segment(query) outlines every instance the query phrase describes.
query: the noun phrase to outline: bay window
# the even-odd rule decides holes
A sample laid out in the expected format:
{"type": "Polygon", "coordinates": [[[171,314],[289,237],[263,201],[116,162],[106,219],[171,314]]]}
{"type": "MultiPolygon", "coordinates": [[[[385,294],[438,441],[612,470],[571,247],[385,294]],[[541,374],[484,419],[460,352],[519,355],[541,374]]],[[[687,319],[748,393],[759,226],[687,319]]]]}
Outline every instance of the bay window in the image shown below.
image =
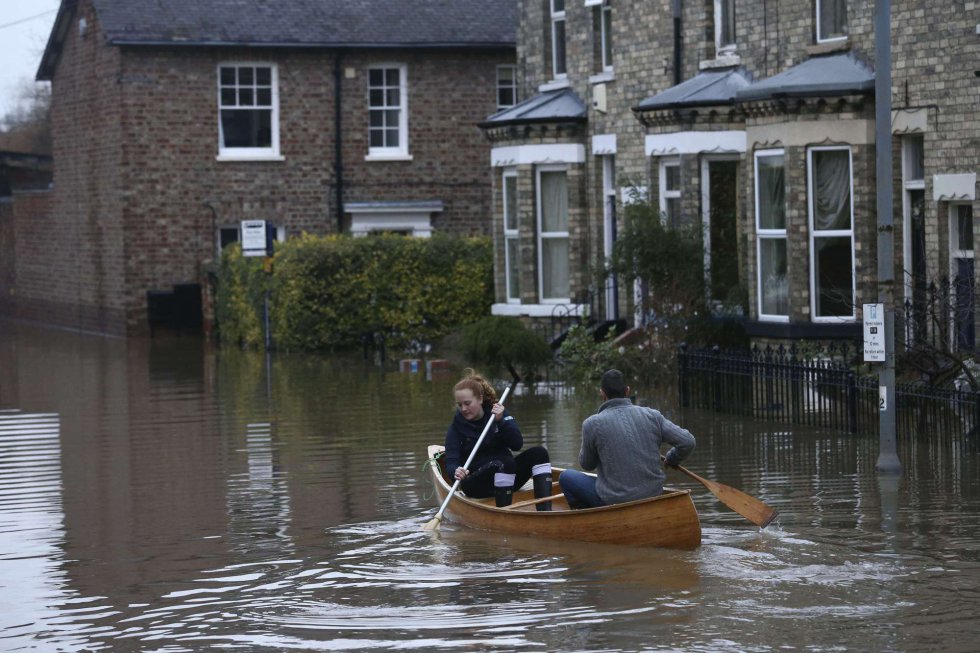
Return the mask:
{"type": "Polygon", "coordinates": [[[536,175],[538,234],[538,276],[540,300],[544,303],[558,303],[570,301],[568,196],[567,173],[564,168],[545,167],[538,168],[536,175]]]}
{"type": "Polygon", "coordinates": [[[509,303],[520,303],[520,287],[519,283],[520,271],[519,240],[517,182],[517,173],[513,170],[503,172],[503,222],[506,296],[509,303]]]}
{"type": "Polygon", "coordinates": [[[757,247],[757,278],[758,312],[760,320],[789,321],[789,286],[786,218],[785,167],[784,150],[762,150],[755,153],[755,204],[757,247]]]}
{"type": "Polygon", "coordinates": [[[809,201],[811,310],[814,321],[825,321],[854,318],[854,296],[855,276],[854,271],[852,179],[851,151],[848,146],[812,147],[808,152],[808,197],[809,201]]]}

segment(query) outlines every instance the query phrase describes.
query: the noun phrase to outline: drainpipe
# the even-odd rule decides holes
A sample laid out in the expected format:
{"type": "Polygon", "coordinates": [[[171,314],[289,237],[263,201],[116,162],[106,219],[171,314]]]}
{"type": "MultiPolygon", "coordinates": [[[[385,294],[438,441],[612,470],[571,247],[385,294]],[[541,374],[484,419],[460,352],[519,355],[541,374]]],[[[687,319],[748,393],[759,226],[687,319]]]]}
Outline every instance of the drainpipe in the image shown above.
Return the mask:
{"type": "Polygon", "coordinates": [[[672,0],[673,36],[673,64],[674,80],[673,82],[675,86],[681,83],[682,79],[681,63],[682,45],[683,40],[682,35],[682,0],[672,0]]]}
{"type": "Polygon", "coordinates": [[[334,130],[335,146],[335,181],[337,216],[337,234],[343,233],[343,167],[342,144],[342,56],[339,51],[335,54],[334,69],[334,86],[335,120],[334,130]]]}

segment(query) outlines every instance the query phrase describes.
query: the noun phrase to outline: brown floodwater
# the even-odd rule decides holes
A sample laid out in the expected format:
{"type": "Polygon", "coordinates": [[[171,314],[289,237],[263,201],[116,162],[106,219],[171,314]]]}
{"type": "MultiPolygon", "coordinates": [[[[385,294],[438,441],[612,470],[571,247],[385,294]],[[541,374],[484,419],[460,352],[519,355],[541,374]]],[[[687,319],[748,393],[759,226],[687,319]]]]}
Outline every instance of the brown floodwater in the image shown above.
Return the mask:
{"type": "MultiPolygon", "coordinates": [[[[691,552],[590,545],[494,535],[445,524],[435,536],[420,530],[437,508],[423,471],[426,444],[440,442],[452,414],[451,377],[433,379],[381,369],[357,356],[277,355],[213,348],[194,338],[108,339],[0,322],[0,650],[97,651],[317,651],[420,650],[457,651],[972,651],[980,648],[980,471],[977,441],[959,433],[898,443],[905,473],[898,479],[875,475],[878,439],[679,410],[671,396],[639,396],[694,432],[699,445],[685,466],[701,475],[742,489],[780,509],[779,520],[762,532],[725,507],[699,485],[674,471],[670,483],[693,491],[703,526],[703,546],[691,552]]],[[[524,391],[509,402],[529,444],[545,444],[557,465],[575,464],[581,420],[597,407],[596,396],[560,397],[524,391]]]]}

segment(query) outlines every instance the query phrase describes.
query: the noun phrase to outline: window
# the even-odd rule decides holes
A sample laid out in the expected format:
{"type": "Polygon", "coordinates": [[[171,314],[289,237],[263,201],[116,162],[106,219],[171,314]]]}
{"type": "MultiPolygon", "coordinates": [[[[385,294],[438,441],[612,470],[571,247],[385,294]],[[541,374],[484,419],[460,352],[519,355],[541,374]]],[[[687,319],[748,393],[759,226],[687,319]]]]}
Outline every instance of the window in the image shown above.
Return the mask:
{"type": "MultiPolygon", "coordinates": [[[[602,161],[603,207],[603,252],[608,270],[612,257],[617,234],[616,215],[615,161],[615,155],[605,155],[598,158],[602,161]]],[[[605,317],[609,320],[618,319],[618,284],[615,276],[610,274],[605,280],[605,317]]]]}
{"type": "Polygon", "coordinates": [[[392,157],[403,158],[408,156],[406,72],[405,66],[371,67],[368,72],[369,157],[388,158],[392,157]]]}
{"type": "Polygon", "coordinates": [[[510,65],[501,65],[497,67],[497,105],[498,109],[504,109],[514,106],[517,102],[516,73],[516,66],[510,65]]]}
{"type": "Polygon", "coordinates": [[[735,0],[714,0],[714,26],[715,36],[716,56],[734,51],[736,47],[735,18],[735,0]]]}
{"type": "Polygon", "coordinates": [[[950,260],[953,297],[952,312],[953,342],[956,350],[971,351],[975,348],[975,306],[974,295],[975,283],[974,246],[974,225],[972,204],[955,204],[950,206],[950,260]]]}
{"type": "Polygon", "coordinates": [[[562,79],[566,77],[566,61],[565,12],[565,0],[549,0],[551,9],[551,38],[552,52],[553,74],[553,79],[562,79]]]}
{"type": "Polygon", "coordinates": [[[244,64],[228,64],[219,66],[219,158],[263,158],[279,156],[278,95],[277,84],[277,70],[275,66],[244,64]]]}
{"type": "Polygon", "coordinates": [[[817,43],[843,39],[847,37],[848,33],[847,21],[846,0],[816,0],[817,43]]]}
{"type": "Polygon", "coordinates": [[[808,152],[808,186],[810,229],[811,308],[814,321],[854,318],[854,278],[852,180],[851,152],[849,147],[813,147],[808,152]]]}
{"type": "Polygon", "coordinates": [[[506,289],[507,301],[511,303],[520,303],[520,288],[519,284],[520,272],[519,228],[518,217],[517,178],[516,170],[504,171],[503,178],[503,222],[506,289]]]}
{"type": "Polygon", "coordinates": [[[680,183],[680,163],[678,159],[662,159],[660,165],[660,210],[664,220],[668,226],[675,227],[679,225],[681,188],[680,183]]]}
{"type": "Polygon", "coordinates": [[[905,288],[906,310],[910,310],[906,324],[906,341],[911,343],[926,336],[928,325],[928,285],[926,267],[925,206],[924,139],[920,133],[902,137],[903,232],[904,236],[903,251],[905,274],[905,288]]]}
{"type": "Polygon", "coordinates": [[[570,302],[568,209],[567,172],[563,169],[543,167],[537,170],[538,253],[540,298],[542,303],[570,302]]]}
{"type": "Polygon", "coordinates": [[[612,9],[609,0],[603,0],[602,5],[595,6],[593,10],[594,34],[596,50],[596,64],[599,72],[613,72],[612,47],[612,9]]]}
{"type": "Polygon", "coordinates": [[[785,160],[784,150],[762,150],[755,153],[755,204],[757,247],[757,287],[759,320],[789,321],[789,287],[786,219],[785,160]]]}

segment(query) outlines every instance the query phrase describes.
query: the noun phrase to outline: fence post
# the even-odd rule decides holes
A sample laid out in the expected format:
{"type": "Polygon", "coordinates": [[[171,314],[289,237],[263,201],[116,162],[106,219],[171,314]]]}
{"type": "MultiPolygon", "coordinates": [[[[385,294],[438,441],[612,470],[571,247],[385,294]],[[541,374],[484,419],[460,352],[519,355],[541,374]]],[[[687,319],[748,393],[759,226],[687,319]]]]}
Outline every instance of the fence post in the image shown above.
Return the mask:
{"type": "Polygon", "coordinates": [[[712,367],[713,389],[713,410],[720,411],[721,407],[721,399],[720,348],[717,344],[712,347],[712,353],[714,358],[712,367]]]}
{"type": "Polygon", "coordinates": [[[846,377],[846,383],[848,419],[848,432],[852,434],[857,433],[857,400],[856,375],[853,370],[848,370],[846,377]]]}
{"type": "Polygon", "coordinates": [[[688,346],[686,342],[682,342],[679,348],[680,350],[678,354],[679,363],[678,367],[679,383],[679,398],[681,407],[686,408],[690,407],[690,402],[687,384],[689,380],[688,373],[688,356],[687,352],[688,346]]]}

